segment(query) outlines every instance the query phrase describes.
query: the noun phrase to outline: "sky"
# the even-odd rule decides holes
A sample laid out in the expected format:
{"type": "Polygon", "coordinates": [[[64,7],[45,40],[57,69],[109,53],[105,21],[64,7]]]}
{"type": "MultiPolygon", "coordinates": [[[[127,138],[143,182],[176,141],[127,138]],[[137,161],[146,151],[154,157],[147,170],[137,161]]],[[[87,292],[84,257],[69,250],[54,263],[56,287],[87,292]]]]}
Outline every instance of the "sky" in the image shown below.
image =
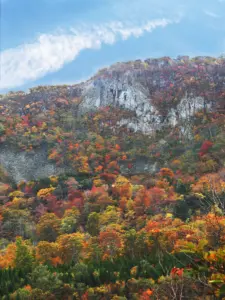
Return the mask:
{"type": "Polygon", "coordinates": [[[10,91],[28,91],[32,86],[44,85],[73,84],[87,79],[93,75],[100,69],[117,62],[160,57],[165,56],[177,57],[179,55],[200,56],[198,55],[216,56],[225,55],[225,0],[0,0],[0,93],[4,94],[10,91]]]}

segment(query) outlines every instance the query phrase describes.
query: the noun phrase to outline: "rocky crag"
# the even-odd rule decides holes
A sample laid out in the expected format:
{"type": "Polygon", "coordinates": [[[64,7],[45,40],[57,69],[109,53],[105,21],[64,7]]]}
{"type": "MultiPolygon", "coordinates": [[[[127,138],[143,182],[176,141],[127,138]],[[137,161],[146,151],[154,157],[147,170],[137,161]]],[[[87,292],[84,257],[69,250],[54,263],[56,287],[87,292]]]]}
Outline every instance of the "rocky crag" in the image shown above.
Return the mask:
{"type": "MultiPolygon", "coordinates": [[[[224,110],[225,72],[225,58],[199,57],[194,58],[180,57],[176,59],[165,57],[158,59],[150,59],[143,61],[139,60],[125,63],[118,63],[108,68],[102,69],[94,76],[85,82],[76,85],[52,86],[42,86],[30,89],[28,93],[18,92],[1,95],[1,111],[4,116],[15,115],[25,116],[31,113],[33,105],[38,104],[39,114],[47,114],[51,110],[69,105],[75,119],[91,111],[96,111],[101,108],[110,106],[132,112],[130,117],[121,117],[117,121],[118,126],[124,126],[135,132],[140,132],[147,135],[154,135],[156,131],[162,130],[169,127],[179,127],[180,133],[188,139],[192,139],[192,119],[198,111],[210,112],[224,110]]],[[[48,161],[47,150],[43,147],[32,154],[15,150],[3,142],[0,149],[0,162],[16,181],[46,176],[59,173],[63,170],[48,161]]],[[[155,169],[155,163],[139,160],[136,164],[138,172],[155,169]]],[[[163,143],[165,141],[161,140],[157,142],[163,143]]]]}

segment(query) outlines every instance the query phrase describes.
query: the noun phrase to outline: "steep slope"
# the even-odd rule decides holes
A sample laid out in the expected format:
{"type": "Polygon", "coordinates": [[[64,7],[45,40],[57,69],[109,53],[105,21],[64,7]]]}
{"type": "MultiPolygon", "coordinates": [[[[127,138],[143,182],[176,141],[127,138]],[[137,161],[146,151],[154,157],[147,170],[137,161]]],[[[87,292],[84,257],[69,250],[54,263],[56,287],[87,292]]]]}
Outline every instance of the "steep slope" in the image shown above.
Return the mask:
{"type": "Polygon", "coordinates": [[[31,89],[27,95],[22,92],[14,93],[10,93],[2,98],[5,103],[11,101],[15,104],[20,107],[26,104],[42,100],[45,110],[55,100],[62,97],[68,99],[81,98],[80,104],[78,108],[78,112],[84,112],[110,105],[115,106],[121,106],[136,112],[139,121],[153,123],[164,123],[177,124],[179,117],[185,119],[191,117],[196,111],[205,107],[209,108],[213,106],[217,97],[224,92],[225,60],[208,57],[199,57],[191,59],[188,57],[179,57],[174,60],[166,57],[159,59],[150,59],[143,61],[139,60],[134,62],[120,63],[100,71],[88,81],[76,85],[68,86],[57,86],[39,87],[31,89]]]}
{"type": "Polygon", "coordinates": [[[204,58],[189,59],[185,57],[174,60],[167,58],[143,62],[139,61],[119,64],[103,70],[86,82],[74,86],[38,87],[26,94],[19,92],[2,97],[0,109],[0,161],[8,173],[0,165],[0,299],[79,299],[87,300],[100,299],[145,299],[225,299],[225,106],[225,68],[224,59],[204,58]]]}
{"type": "MultiPolygon", "coordinates": [[[[57,127],[59,131],[54,143],[67,131],[67,142],[72,131],[81,144],[91,131],[104,137],[104,130],[108,125],[109,134],[117,139],[125,138],[128,134],[133,136],[133,140],[147,135],[148,145],[155,144],[160,151],[168,145],[168,141],[164,136],[171,137],[176,131],[180,140],[191,141],[194,137],[194,121],[197,112],[202,112],[206,115],[215,112],[223,113],[224,107],[225,83],[225,62],[224,58],[198,57],[194,58],[180,57],[176,59],[165,57],[160,59],[137,60],[137,61],[117,64],[102,70],[86,82],[70,86],[53,86],[32,88],[28,93],[18,92],[1,96],[1,102],[2,124],[11,122],[11,128],[14,132],[13,137],[8,133],[3,132],[1,140],[3,144],[0,151],[0,162],[16,180],[36,178],[55,174],[69,168],[69,163],[58,166],[48,161],[48,154],[53,145],[48,134],[53,135],[50,131],[57,127]],[[96,130],[86,120],[87,116],[91,119],[100,112],[100,120],[97,120],[96,130]],[[46,136],[38,135],[38,122],[46,123],[49,129],[44,129],[46,136]],[[25,145],[32,144],[32,153],[27,154],[27,147],[22,144],[20,138],[26,140],[25,145]],[[21,121],[23,126],[36,127],[25,133],[21,127],[21,121]],[[39,140],[32,142],[32,135],[39,140]],[[9,118],[15,118],[15,122],[10,121],[9,118]],[[18,153],[17,146],[23,151],[18,153]],[[121,134],[124,129],[126,133],[121,134]],[[81,138],[82,134],[87,136],[81,138]]],[[[156,170],[156,162],[154,156],[150,163],[148,155],[143,155],[147,148],[140,150],[135,142],[124,148],[124,152],[133,150],[132,155],[134,172],[148,172],[156,170]]],[[[145,145],[140,143],[140,147],[148,147],[145,145]]]]}

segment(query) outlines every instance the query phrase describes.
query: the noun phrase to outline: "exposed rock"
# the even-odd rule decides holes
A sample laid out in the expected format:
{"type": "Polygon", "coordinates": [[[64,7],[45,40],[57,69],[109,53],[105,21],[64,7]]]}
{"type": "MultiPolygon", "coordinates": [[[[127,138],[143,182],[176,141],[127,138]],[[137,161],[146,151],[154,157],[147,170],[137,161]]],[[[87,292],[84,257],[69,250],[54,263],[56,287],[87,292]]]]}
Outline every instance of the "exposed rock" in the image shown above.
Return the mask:
{"type": "Polygon", "coordinates": [[[47,177],[52,175],[56,175],[60,173],[63,173],[64,169],[58,167],[54,164],[48,161],[47,151],[44,147],[41,149],[36,150],[31,153],[24,151],[19,151],[14,149],[7,145],[0,148],[0,163],[7,171],[9,176],[15,180],[16,183],[22,180],[33,180],[38,178],[47,177]]]}
{"type": "MultiPolygon", "coordinates": [[[[119,63],[99,71],[97,74],[87,81],[79,84],[67,86],[59,86],[39,87],[31,89],[28,93],[11,93],[1,98],[1,104],[5,105],[9,108],[8,113],[17,112],[21,112],[27,104],[35,102],[42,101],[41,106],[40,113],[45,111],[53,105],[57,106],[57,100],[65,101],[63,99],[71,100],[75,108],[74,118],[79,115],[91,110],[97,110],[99,107],[110,106],[125,108],[135,113],[130,118],[121,118],[116,125],[122,126],[126,126],[136,132],[140,131],[146,134],[152,134],[166,126],[172,127],[179,126],[180,130],[180,134],[188,139],[192,139],[192,118],[198,110],[209,110],[214,108],[215,102],[208,97],[204,99],[205,91],[202,93],[201,88],[189,91],[188,96],[184,83],[186,74],[190,73],[188,79],[190,83],[196,75],[198,83],[198,76],[204,76],[209,82],[217,85],[217,91],[224,89],[224,80],[225,74],[218,69],[218,65],[215,58],[205,58],[199,57],[191,60],[187,57],[179,57],[174,60],[169,58],[155,59],[149,59],[144,61],[138,60],[133,62],[119,63]],[[153,95],[161,92],[171,85],[177,87],[184,91],[175,101],[171,100],[170,105],[165,104],[166,108],[160,109],[154,101],[153,95]],[[204,66],[204,59],[206,62],[204,66]]],[[[35,153],[19,152],[6,147],[0,150],[0,162],[12,177],[17,181],[24,179],[28,180],[36,178],[60,173],[64,171],[47,160],[47,149],[35,150],[35,153]]],[[[135,172],[154,172],[158,167],[152,162],[136,161],[136,166],[134,166],[135,172]]],[[[221,61],[221,67],[225,63],[221,61]]]]}

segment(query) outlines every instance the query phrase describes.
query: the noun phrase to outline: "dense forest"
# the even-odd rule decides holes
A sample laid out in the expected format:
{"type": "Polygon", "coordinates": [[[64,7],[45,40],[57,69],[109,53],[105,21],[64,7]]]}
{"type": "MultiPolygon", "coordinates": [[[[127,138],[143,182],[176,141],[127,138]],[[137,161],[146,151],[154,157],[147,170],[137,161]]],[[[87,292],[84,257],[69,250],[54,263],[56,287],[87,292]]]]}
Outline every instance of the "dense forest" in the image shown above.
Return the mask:
{"type": "Polygon", "coordinates": [[[132,72],[134,80],[140,82],[145,89],[148,101],[155,108],[154,116],[145,121],[152,130],[147,133],[126,125],[140,118],[135,111],[117,102],[111,102],[94,109],[79,110],[84,100],[81,92],[82,86],[75,86],[76,93],[72,94],[67,86],[34,88],[27,94],[21,92],[2,95],[0,99],[0,148],[32,156],[41,149],[46,149],[48,163],[54,165],[54,172],[48,176],[17,181],[4,161],[0,169],[0,299],[68,299],[95,300],[204,299],[225,299],[225,79],[225,59],[204,57],[194,58],[182,57],[176,60],[165,58],[119,64],[99,72],[92,80],[118,78],[127,71],[132,72]],[[177,108],[186,96],[189,113],[183,116],[177,108]],[[175,124],[166,120],[172,108],[177,118],[175,124]],[[137,168],[142,162],[149,167],[137,168]],[[204,104],[198,106],[198,101],[204,104]]]}

